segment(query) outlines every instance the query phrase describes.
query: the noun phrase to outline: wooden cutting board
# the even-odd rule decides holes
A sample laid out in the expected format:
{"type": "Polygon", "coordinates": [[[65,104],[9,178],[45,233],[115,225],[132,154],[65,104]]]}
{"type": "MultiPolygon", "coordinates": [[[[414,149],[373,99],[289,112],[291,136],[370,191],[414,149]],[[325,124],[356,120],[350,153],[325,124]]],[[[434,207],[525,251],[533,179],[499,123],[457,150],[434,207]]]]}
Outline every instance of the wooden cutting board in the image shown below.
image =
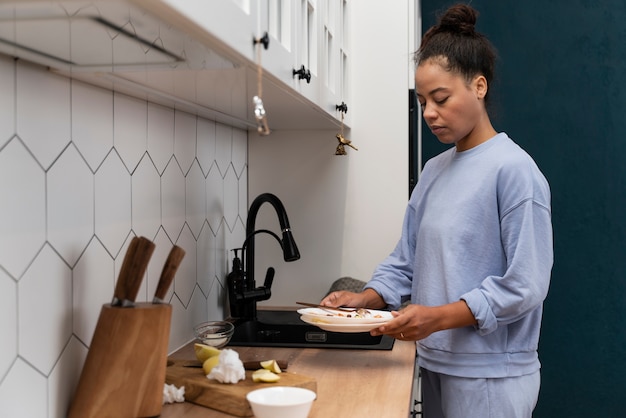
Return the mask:
{"type": "Polygon", "coordinates": [[[224,384],[207,378],[202,368],[184,366],[191,363],[187,360],[168,360],[168,366],[166,370],[166,383],[175,385],[177,387],[185,386],[185,401],[211,408],[233,415],[244,417],[254,416],[246,397],[249,392],[256,389],[273,386],[286,386],[301,387],[316,391],[317,387],[315,378],[287,372],[280,373],[280,381],[273,383],[253,383],[251,376],[254,371],[246,370],[246,379],[234,384],[224,384]]]}

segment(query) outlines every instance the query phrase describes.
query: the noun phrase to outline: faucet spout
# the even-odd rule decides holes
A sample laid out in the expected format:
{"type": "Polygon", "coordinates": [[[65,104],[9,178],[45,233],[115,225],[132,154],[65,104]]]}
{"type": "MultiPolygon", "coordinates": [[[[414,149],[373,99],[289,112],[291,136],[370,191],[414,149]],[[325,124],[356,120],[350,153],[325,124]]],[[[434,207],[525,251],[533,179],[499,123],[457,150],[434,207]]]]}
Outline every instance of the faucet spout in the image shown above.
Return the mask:
{"type": "Polygon", "coordinates": [[[260,232],[265,232],[274,236],[282,247],[284,261],[289,262],[298,260],[301,256],[292,234],[287,214],[283,204],[278,197],[270,193],[265,193],[260,195],[251,203],[246,222],[246,238],[242,247],[245,253],[244,276],[242,293],[235,298],[238,306],[231,306],[231,312],[237,312],[240,319],[256,319],[256,302],[269,299],[271,292],[270,288],[273,277],[274,269],[270,267],[263,287],[256,288],[255,279],[255,235],[260,232]],[[270,203],[276,212],[282,233],[282,238],[268,230],[256,230],[256,220],[259,209],[265,203],[270,203]]]}

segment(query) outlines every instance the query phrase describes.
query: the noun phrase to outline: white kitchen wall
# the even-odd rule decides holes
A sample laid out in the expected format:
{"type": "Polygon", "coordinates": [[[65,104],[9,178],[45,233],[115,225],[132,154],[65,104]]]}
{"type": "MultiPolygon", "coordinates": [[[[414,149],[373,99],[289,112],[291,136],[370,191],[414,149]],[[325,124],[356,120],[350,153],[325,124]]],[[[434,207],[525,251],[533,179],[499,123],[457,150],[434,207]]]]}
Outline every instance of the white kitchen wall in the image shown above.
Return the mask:
{"type": "Polygon", "coordinates": [[[151,301],[165,260],[174,243],[187,252],[167,297],[173,308],[169,352],[193,339],[192,327],[196,322],[224,317],[223,294],[229,248],[240,247],[245,235],[244,224],[247,211],[247,133],[242,130],[58,76],[41,67],[0,55],[0,334],[0,418],[64,418],[80,374],[102,305],[110,302],[121,262],[132,236],[144,235],[157,244],[137,301],[151,301]]]}
{"type": "MultiPolygon", "coordinates": [[[[413,87],[412,54],[415,48],[416,1],[411,0],[384,2],[373,0],[350,1],[350,59],[351,71],[348,79],[351,98],[346,101],[351,118],[351,130],[345,134],[359,150],[347,149],[348,156],[334,156],[337,131],[277,131],[268,137],[261,137],[251,134],[249,141],[249,173],[249,201],[259,194],[270,190],[282,200],[286,208],[295,239],[301,252],[301,260],[285,264],[275,242],[268,238],[266,244],[257,244],[256,274],[261,283],[268,265],[276,268],[271,299],[261,304],[276,306],[293,306],[295,302],[303,299],[313,302],[324,296],[333,281],[346,275],[367,281],[378,263],[391,252],[399,238],[404,212],[408,199],[408,90],[413,87]]],[[[262,214],[260,224],[276,230],[277,223],[270,209],[262,214]]]]}

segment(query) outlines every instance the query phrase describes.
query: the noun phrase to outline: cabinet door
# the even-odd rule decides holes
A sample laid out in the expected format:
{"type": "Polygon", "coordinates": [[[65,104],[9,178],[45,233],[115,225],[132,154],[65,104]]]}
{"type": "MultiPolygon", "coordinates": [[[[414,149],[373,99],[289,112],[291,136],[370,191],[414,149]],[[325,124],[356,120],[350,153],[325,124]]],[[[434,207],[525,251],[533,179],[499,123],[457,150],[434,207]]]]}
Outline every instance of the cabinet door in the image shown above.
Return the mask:
{"type": "Polygon", "coordinates": [[[257,0],[259,12],[257,33],[259,37],[266,33],[269,35],[269,48],[261,50],[261,62],[264,70],[278,79],[291,88],[296,88],[292,72],[296,46],[294,18],[295,14],[295,3],[290,0],[257,0]]]}
{"type": "MultiPolygon", "coordinates": [[[[341,119],[341,114],[336,107],[343,103],[350,106],[348,93],[349,81],[348,76],[350,68],[349,63],[348,37],[349,25],[349,0],[324,0],[324,11],[321,26],[322,35],[321,40],[321,53],[323,81],[321,88],[320,106],[324,108],[329,114],[333,114],[337,119],[341,119]]],[[[348,113],[344,113],[345,121],[348,125],[348,113]]]]}
{"type": "Polygon", "coordinates": [[[204,31],[212,36],[211,43],[224,43],[227,48],[234,51],[249,60],[254,60],[253,31],[258,25],[257,17],[258,13],[256,1],[244,0],[223,0],[217,1],[195,0],[160,0],[160,2],[166,4],[180,14],[195,23],[204,31]]]}
{"type": "Polygon", "coordinates": [[[302,79],[296,74],[294,78],[296,85],[296,90],[306,98],[319,106],[321,94],[320,59],[320,50],[319,46],[321,42],[320,27],[320,13],[319,2],[315,0],[298,0],[298,6],[295,17],[296,27],[296,47],[294,65],[294,70],[299,71],[305,71],[307,75],[307,79],[302,79]]]}

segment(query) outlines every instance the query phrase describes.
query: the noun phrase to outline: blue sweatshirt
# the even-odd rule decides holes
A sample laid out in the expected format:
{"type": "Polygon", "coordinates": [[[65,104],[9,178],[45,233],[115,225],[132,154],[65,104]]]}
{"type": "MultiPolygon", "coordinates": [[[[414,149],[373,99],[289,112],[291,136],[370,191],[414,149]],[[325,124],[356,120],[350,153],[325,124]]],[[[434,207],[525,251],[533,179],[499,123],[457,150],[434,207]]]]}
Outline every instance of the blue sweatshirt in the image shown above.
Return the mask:
{"type": "Polygon", "coordinates": [[[401,238],[393,252],[378,266],[366,287],[378,292],[391,309],[398,309],[404,301],[429,306],[437,306],[461,300],[467,303],[479,325],[435,332],[417,343],[418,365],[432,371],[462,377],[509,377],[532,373],[540,368],[537,351],[543,303],[548,291],[553,258],[552,233],[549,185],[531,157],[503,132],[468,151],[459,152],[453,147],[428,161],[413,192],[406,211],[401,238]]]}

